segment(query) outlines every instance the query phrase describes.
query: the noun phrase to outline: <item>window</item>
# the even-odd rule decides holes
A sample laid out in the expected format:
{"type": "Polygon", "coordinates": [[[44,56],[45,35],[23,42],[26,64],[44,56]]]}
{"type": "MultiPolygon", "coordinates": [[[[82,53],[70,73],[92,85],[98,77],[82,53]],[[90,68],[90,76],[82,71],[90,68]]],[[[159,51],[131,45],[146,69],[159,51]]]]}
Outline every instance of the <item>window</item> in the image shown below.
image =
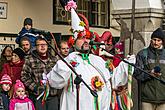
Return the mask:
{"type": "MultiPolygon", "coordinates": [[[[109,10],[110,12],[110,4],[109,0],[77,0],[77,10],[76,10],[77,12],[82,14],[88,19],[89,23],[90,26],[99,27],[109,28],[110,21],[109,19],[110,15],[109,10]]],[[[59,0],[54,0],[53,7],[53,21],[54,19],[53,23],[56,24],[69,24],[68,20],[69,22],[71,18],[70,12],[66,12],[60,4],[59,0]]]]}

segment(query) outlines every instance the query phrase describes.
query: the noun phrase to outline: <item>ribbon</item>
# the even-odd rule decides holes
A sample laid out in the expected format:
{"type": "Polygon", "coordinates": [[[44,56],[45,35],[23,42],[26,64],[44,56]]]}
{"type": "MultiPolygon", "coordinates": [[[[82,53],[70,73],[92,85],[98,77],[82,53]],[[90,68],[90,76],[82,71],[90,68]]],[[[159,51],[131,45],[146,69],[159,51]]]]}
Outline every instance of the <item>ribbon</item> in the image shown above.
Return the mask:
{"type": "Polygon", "coordinates": [[[48,80],[45,87],[45,89],[44,94],[42,100],[42,105],[44,105],[49,94],[49,90],[50,91],[48,80]]]}
{"type": "Polygon", "coordinates": [[[127,101],[127,106],[128,110],[130,110],[133,105],[132,98],[131,89],[132,89],[131,85],[132,87],[132,66],[130,65],[128,65],[128,88],[127,101]]]}
{"type": "Polygon", "coordinates": [[[89,65],[90,63],[89,58],[89,54],[86,54],[82,53],[81,55],[83,60],[87,60],[88,62],[89,65]]]}
{"type": "Polygon", "coordinates": [[[98,97],[94,97],[94,110],[100,110],[99,107],[98,97]]]}

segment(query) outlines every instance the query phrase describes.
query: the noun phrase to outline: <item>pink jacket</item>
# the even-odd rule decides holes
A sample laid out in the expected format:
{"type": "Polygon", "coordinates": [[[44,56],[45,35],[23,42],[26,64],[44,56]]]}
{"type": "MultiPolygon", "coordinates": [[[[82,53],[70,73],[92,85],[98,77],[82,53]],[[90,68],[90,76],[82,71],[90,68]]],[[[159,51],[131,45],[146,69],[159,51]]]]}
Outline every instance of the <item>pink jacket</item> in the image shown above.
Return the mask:
{"type": "Polygon", "coordinates": [[[35,108],[32,101],[27,97],[23,99],[15,98],[11,99],[10,101],[9,110],[35,110],[35,108]]]}

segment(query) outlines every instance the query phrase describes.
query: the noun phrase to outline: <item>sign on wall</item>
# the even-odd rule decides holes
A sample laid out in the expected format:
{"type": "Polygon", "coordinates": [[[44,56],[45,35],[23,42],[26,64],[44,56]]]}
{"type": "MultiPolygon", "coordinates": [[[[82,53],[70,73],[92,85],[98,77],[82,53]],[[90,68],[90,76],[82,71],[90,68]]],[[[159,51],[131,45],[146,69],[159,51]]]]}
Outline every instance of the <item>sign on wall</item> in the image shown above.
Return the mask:
{"type": "Polygon", "coordinates": [[[0,2],[0,19],[6,19],[7,17],[7,3],[5,2],[0,2]]]}

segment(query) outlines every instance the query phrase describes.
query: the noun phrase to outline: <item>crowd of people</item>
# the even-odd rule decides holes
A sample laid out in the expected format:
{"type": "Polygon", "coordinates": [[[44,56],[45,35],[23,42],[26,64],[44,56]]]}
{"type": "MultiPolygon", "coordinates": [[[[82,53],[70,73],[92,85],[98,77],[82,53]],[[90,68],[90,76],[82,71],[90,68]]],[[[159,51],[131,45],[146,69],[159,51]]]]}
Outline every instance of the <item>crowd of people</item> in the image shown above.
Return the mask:
{"type": "MultiPolygon", "coordinates": [[[[98,46],[90,45],[90,41],[95,39],[95,34],[88,29],[77,31],[74,32],[74,39],[71,52],[68,44],[69,40],[61,40],[58,44],[59,52],[54,54],[50,50],[48,42],[42,34],[34,32],[32,27],[33,25],[31,17],[24,20],[24,26],[16,39],[16,43],[20,46],[14,49],[7,45],[2,51],[0,65],[0,83],[1,87],[0,98],[0,110],[127,110],[127,102],[129,101],[127,91],[128,74],[124,76],[123,70],[125,72],[122,59],[126,59],[129,63],[131,57],[124,57],[124,42],[119,41],[114,46],[112,40],[112,36],[109,31],[106,37],[98,42],[105,42],[104,50],[103,54],[99,54],[103,50],[98,49],[98,46]],[[120,82],[121,76],[123,76],[126,83],[120,82]],[[62,58],[58,56],[62,56],[62,58]]],[[[165,65],[165,51],[163,45],[165,41],[165,35],[161,28],[158,28],[152,33],[149,47],[140,51],[137,55],[135,64],[138,68],[135,67],[133,75],[138,81],[140,85],[140,95],[142,103],[142,110],[165,110],[165,97],[164,93],[165,85],[155,78],[158,78],[164,81],[165,77],[164,69],[165,65]],[[147,74],[139,69],[140,68],[148,73],[147,74]]],[[[127,72],[129,72],[128,68],[127,72]]]]}

